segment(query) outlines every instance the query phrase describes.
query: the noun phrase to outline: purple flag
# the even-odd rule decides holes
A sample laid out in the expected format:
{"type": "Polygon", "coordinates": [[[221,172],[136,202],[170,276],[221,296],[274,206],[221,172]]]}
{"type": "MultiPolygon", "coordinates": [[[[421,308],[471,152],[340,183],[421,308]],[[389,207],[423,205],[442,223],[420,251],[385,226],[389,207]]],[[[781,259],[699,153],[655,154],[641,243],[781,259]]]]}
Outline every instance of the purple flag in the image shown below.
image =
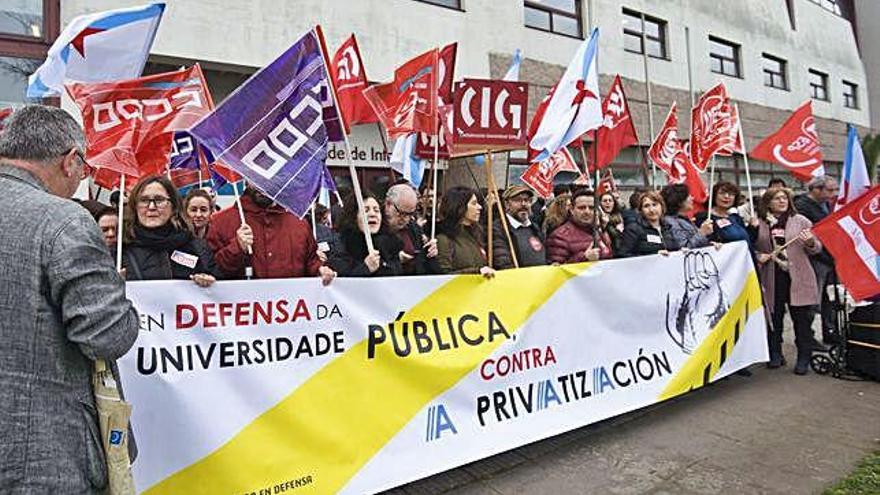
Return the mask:
{"type": "Polygon", "coordinates": [[[329,140],[342,139],[341,128],[329,91],[328,76],[317,33],[311,30],[273,62],[256,73],[211,113],[190,129],[190,133],[216,158],[247,179],[249,183],[296,215],[303,217],[330,176],[325,164],[329,140]]]}

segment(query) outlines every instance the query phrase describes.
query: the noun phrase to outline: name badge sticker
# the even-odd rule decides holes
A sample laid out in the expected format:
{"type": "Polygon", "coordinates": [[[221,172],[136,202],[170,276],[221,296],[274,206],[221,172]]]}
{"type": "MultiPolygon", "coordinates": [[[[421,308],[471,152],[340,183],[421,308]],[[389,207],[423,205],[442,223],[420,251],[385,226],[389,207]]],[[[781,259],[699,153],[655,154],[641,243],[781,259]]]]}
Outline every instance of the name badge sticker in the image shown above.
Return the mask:
{"type": "Polygon", "coordinates": [[[191,269],[195,268],[199,258],[198,256],[193,255],[176,250],[171,254],[171,260],[179,264],[187,267],[191,269]]]}
{"type": "Polygon", "coordinates": [[[656,244],[662,244],[662,240],[660,236],[652,234],[648,234],[647,236],[647,240],[649,243],[656,244]]]}

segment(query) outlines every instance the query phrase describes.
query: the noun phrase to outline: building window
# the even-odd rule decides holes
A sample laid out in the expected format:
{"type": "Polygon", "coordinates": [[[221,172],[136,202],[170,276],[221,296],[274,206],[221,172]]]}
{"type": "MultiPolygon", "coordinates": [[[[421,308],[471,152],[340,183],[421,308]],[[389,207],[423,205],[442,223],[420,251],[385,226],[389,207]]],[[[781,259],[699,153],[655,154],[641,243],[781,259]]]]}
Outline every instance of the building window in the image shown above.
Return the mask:
{"type": "Polygon", "coordinates": [[[859,109],[858,100],[858,85],[843,80],[844,94],[843,92],[844,103],[844,107],[852,109],[859,109]]]}
{"type": "Polygon", "coordinates": [[[58,35],[60,30],[60,0],[17,0],[12,2],[0,2],[0,108],[8,106],[19,106],[25,103],[25,92],[27,84],[27,77],[35,71],[45,58],[49,47],[58,35]]]}
{"type": "Polygon", "coordinates": [[[780,89],[784,90],[788,90],[787,66],[787,62],[783,59],[764,53],[763,60],[764,85],[768,87],[780,89]]]}
{"type": "Polygon", "coordinates": [[[6,3],[9,4],[0,8],[0,33],[8,35],[12,35],[24,37],[41,39],[44,33],[43,16],[43,2],[40,0],[20,0],[6,3]]]}
{"type": "Polygon", "coordinates": [[[710,63],[711,71],[715,73],[736,77],[741,77],[740,45],[710,36],[709,38],[710,56],[710,63]]]}
{"type": "Polygon", "coordinates": [[[581,0],[524,0],[524,14],[525,26],[577,38],[583,38],[583,31],[581,19],[581,0]]]}
{"type": "Polygon", "coordinates": [[[826,10],[833,13],[837,15],[842,15],[842,11],[840,6],[837,0],[810,0],[811,2],[820,6],[826,10]]]}
{"type": "Polygon", "coordinates": [[[463,10],[461,7],[461,0],[416,0],[421,2],[449,8],[457,10],[463,10]]]}
{"type": "Polygon", "coordinates": [[[811,97],[814,99],[824,101],[829,101],[828,86],[828,75],[824,73],[811,69],[809,71],[809,83],[811,90],[811,97]]]}
{"type": "Polygon", "coordinates": [[[632,53],[643,54],[646,48],[648,56],[667,59],[667,22],[638,12],[623,8],[623,19],[624,49],[632,53]],[[643,24],[644,26],[644,42],[647,46],[643,47],[643,24]]]}

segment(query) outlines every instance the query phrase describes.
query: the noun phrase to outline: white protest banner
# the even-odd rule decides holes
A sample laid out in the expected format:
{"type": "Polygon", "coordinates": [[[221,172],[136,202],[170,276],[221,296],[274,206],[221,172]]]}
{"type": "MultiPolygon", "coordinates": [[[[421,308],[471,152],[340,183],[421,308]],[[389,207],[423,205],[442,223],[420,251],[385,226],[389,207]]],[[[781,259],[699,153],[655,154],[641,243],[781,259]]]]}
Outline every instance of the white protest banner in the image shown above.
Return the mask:
{"type": "Polygon", "coordinates": [[[133,469],[138,490],[144,493],[261,494],[300,490],[321,493],[363,493],[380,491],[560,433],[671,398],[728,375],[749,364],[767,360],[766,331],[759,284],[744,242],[683,253],[571,265],[501,271],[490,281],[475,275],[370,279],[338,279],[326,288],[316,279],[219,282],[206,290],[184,281],[136,282],[128,284],[128,294],[141,312],[141,332],[135,347],[119,362],[127,399],[134,405],[133,426],[140,452],[133,469]]]}

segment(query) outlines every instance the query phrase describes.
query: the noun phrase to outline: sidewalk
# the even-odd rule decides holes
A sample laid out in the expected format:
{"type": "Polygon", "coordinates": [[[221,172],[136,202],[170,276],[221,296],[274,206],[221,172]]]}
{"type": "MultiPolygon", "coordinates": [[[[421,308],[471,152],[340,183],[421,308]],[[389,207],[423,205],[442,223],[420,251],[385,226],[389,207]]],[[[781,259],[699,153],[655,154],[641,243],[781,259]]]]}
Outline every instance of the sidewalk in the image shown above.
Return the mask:
{"type": "MultiPolygon", "coordinates": [[[[840,477],[846,476],[865,455],[880,449],[880,383],[845,381],[811,373],[804,377],[794,376],[791,365],[783,369],[769,370],[762,365],[752,366],[753,378],[736,376],[674,400],[551,438],[392,490],[392,494],[443,493],[458,495],[489,494],[692,494],[731,493],[804,494],[819,493],[840,477]]],[[[793,361],[795,350],[787,343],[786,354],[793,361]]],[[[791,342],[790,330],[785,337],[791,342]]]]}

